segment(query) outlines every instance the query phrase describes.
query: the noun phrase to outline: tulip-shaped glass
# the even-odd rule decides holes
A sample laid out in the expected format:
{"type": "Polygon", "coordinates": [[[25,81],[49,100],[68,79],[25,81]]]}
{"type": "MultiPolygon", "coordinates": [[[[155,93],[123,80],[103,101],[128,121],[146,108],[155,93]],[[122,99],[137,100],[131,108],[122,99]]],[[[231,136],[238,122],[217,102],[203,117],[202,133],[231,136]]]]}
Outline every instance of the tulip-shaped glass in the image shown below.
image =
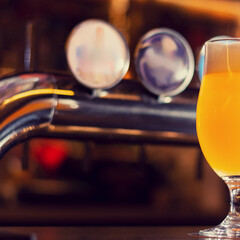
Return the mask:
{"type": "Polygon", "coordinates": [[[230,39],[211,40],[205,43],[205,53],[203,77],[201,83],[197,106],[197,133],[201,149],[206,159],[214,171],[222,178],[229,188],[230,194],[230,209],[229,213],[222,223],[213,228],[199,231],[199,234],[204,236],[221,238],[240,238],[240,39],[234,38],[228,38],[230,39]]]}

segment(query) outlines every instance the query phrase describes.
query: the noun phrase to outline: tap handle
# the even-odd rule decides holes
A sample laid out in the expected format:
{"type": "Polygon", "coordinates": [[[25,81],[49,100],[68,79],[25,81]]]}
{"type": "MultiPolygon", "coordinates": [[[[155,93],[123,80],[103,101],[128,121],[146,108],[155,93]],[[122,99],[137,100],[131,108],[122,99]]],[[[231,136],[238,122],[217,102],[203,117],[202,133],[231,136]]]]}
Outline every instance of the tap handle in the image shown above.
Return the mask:
{"type": "Polygon", "coordinates": [[[70,34],[66,44],[66,53],[68,65],[75,78],[83,85],[91,89],[106,89],[112,87],[122,80],[127,71],[129,66],[130,56],[128,46],[126,41],[122,34],[118,30],[108,23],[104,21],[96,19],[91,19],[83,22],[74,27],[74,28],[70,34]]]}

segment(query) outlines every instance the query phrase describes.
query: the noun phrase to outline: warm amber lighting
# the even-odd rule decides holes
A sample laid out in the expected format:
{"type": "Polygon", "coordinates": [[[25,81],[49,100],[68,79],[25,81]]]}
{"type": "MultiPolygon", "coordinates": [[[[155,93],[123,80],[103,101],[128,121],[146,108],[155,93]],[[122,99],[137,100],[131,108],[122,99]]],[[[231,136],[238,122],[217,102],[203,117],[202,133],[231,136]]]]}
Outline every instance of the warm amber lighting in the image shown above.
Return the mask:
{"type": "Polygon", "coordinates": [[[4,100],[2,104],[3,106],[17,100],[25,97],[37,95],[52,94],[62,95],[69,96],[73,96],[74,94],[74,92],[70,90],[66,90],[52,89],[35,89],[37,90],[32,90],[20,93],[13,96],[4,100]]]}
{"type": "Polygon", "coordinates": [[[186,141],[192,143],[197,141],[196,137],[195,136],[191,136],[183,133],[171,132],[162,132],[154,131],[156,132],[144,130],[130,129],[108,128],[103,128],[87,126],[59,126],[49,125],[49,131],[51,131],[57,133],[61,133],[86,134],[91,135],[91,134],[95,135],[108,134],[118,136],[130,136],[141,137],[146,139],[149,138],[157,140],[157,139],[162,140],[174,141],[177,139],[183,139],[183,141],[186,141]]]}
{"type": "Polygon", "coordinates": [[[109,22],[115,26],[116,27],[121,31],[129,43],[129,22],[130,22],[127,16],[127,12],[130,4],[129,1],[130,0],[112,0],[110,4],[109,13],[109,22]]]}
{"type": "Polygon", "coordinates": [[[204,0],[193,0],[195,1],[189,0],[181,0],[183,1],[175,0],[155,0],[155,1],[160,3],[171,4],[184,7],[184,8],[192,11],[196,11],[206,13],[220,17],[230,17],[239,18],[239,11],[240,3],[237,1],[220,1],[212,0],[214,1],[204,0]]]}
{"type": "Polygon", "coordinates": [[[100,97],[112,99],[118,99],[129,100],[138,101],[142,98],[141,97],[137,95],[123,94],[118,93],[110,94],[112,93],[107,93],[107,94],[103,96],[104,95],[100,95],[100,97]]]}

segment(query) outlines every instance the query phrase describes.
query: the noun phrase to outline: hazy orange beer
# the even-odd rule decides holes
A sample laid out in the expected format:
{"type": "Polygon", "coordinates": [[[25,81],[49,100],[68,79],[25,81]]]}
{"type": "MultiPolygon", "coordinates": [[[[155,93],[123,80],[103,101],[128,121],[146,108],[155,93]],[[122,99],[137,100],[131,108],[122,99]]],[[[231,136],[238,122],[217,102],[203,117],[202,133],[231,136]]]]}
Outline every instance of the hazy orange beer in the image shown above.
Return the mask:
{"type": "Polygon", "coordinates": [[[197,109],[197,133],[201,148],[209,164],[218,175],[223,176],[240,175],[240,68],[238,72],[226,71],[215,73],[206,74],[203,79],[199,95],[197,109]]]}
{"type": "Polygon", "coordinates": [[[197,105],[197,123],[196,123],[198,138],[202,151],[213,170],[222,178],[229,188],[230,196],[230,209],[228,214],[224,220],[217,226],[212,228],[199,231],[199,235],[203,236],[219,238],[240,238],[240,39],[236,38],[228,38],[230,39],[212,40],[206,42],[205,47],[204,70],[197,105]]]}

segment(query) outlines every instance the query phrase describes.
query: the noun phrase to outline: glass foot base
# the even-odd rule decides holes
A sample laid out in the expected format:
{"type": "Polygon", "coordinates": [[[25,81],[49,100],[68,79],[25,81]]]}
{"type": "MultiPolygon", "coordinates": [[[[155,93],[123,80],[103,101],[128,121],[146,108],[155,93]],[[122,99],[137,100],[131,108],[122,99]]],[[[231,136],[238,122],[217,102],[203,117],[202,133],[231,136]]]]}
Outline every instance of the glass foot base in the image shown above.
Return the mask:
{"type": "Polygon", "coordinates": [[[199,236],[214,238],[229,238],[240,239],[240,228],[236,229],[235,228],[231,229],[222,227],[216,227],[212,228],[199,231],[199,236]]]}
{"type": "Polygon", "coordinates": [[[240,222],[236,223],[228,220],[230,219],[225,219],[221,224],[215,227],[199,231],[198,236],[214,238],[229,238],[240,239],[240,222]]]}
{"type": "Polygon", "coordinates": [[[230,209],[230,210],[226,218],[218,226],[208,229],[199,231],[198,235],[202,237],[219,238],[223,238],[240,239],[240,177],[238,176],[231,176],[229,177],[224,177],[223,179],[227,185],[230,191],[231,200],[230,209]]]}
{"type": "Polygon", "coordinates": [[[200,230],[198,234],[194,234],[191,236],[194,236],[204,238],[213,238],[217,239],[221,238],[230,239],[240,239],[240,175],[238,176],[222,177],[223,181],[224,180],[228,187],[230,192],[230,210],[226,218],[220,224],[215,227],[203,230],[200,230]]]}

